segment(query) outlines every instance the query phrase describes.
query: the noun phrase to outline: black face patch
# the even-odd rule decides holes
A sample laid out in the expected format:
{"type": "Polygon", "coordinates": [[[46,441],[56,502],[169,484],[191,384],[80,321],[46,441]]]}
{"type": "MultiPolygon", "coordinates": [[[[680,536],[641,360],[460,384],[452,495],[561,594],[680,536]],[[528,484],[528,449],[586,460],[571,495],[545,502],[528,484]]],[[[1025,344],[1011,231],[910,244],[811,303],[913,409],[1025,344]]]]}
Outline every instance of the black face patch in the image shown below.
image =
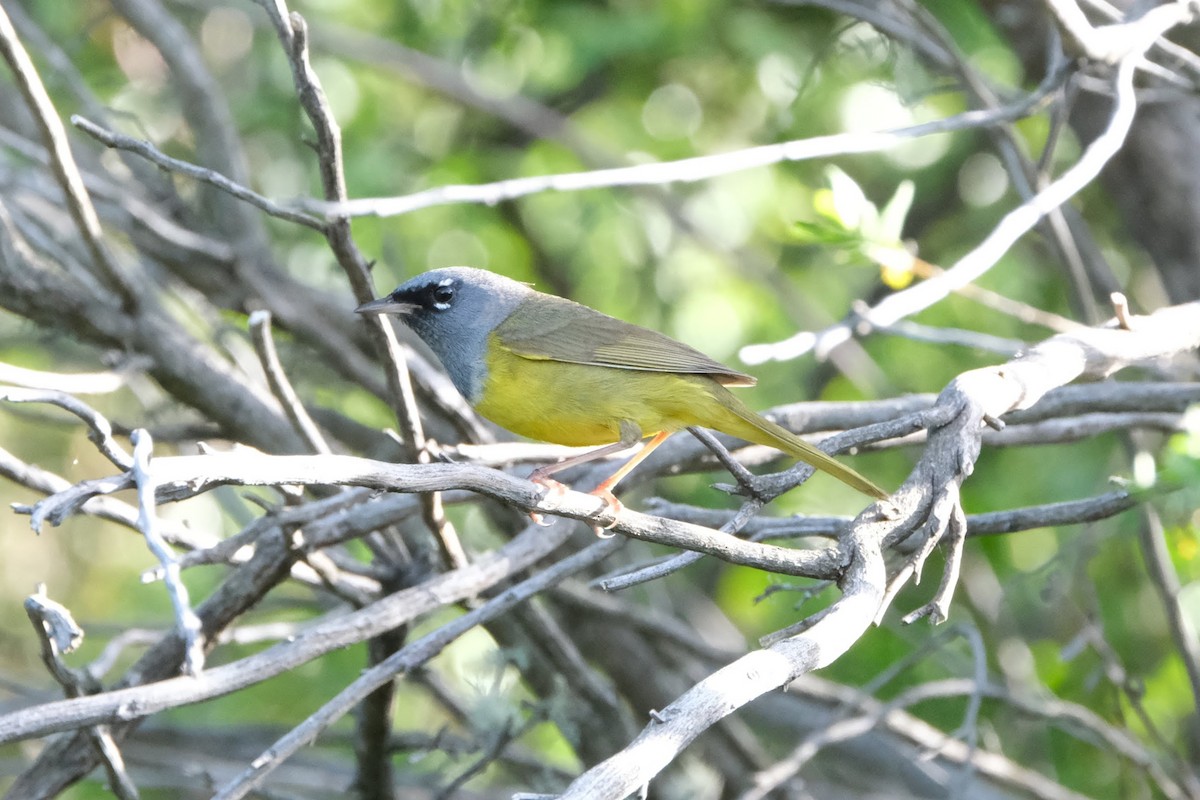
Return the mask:
{"type": "Polygon", "coordinates": [[[396,293],[393,299],[413,304],[422,312],[439,312],[449,310],[455,301],[459,287],[459,280],[452,278],[447,278],[435,283],[431,283],[396,293]]]}

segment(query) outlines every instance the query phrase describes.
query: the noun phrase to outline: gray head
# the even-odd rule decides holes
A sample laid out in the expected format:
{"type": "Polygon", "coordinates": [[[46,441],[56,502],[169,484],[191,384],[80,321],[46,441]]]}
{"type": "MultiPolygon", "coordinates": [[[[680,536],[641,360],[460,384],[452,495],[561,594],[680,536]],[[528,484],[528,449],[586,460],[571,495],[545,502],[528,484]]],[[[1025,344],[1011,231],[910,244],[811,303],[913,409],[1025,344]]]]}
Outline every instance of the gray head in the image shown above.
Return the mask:
{"type": "Polygon", "coordinates": [[[387,296],[359,306],[355,312],[372,314],[391,313],[400,315],[405,322],[438,356],[457,389],[473,404],[479,399],[486,373],[486,347],[488,335],[534,291],[526,285],[487,271],[465,267],[450,267],[425,272],[404,283],[387,296]]]}

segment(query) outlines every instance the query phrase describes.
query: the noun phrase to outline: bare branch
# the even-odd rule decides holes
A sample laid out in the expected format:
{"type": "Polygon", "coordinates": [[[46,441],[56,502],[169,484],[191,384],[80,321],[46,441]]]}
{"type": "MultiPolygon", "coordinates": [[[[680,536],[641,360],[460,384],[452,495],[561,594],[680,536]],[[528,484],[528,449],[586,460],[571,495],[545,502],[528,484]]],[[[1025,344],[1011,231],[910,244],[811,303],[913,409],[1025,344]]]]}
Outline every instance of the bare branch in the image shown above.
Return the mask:
{"type": "Polygon", "coordinates": [[[607,539],[595,543],[579,553],[564,559],[496,596],[480,607],[460,617],[401,649],[383,662],[364,673],[332,700],[253,762],[249,769],[214,796],[214,800],[237,800],[253,790],[272,769],[309,742],[377,687],[399,674],[404,674],[434,657],[451,642],[478,625],[510,609],[606,557],[620,545],[616,539],[607,539]]]}
{"type": "Polygon", "coordinates": [[[108,419],[84,403],[68,394],[56,391],[17,389],[0,387],[0,401],[19,403],[47,403],[60,407],[83,420],[88,425],[88,438],[107,459],[122,470],[129,470],[133,465],[135,459],[114,440],[112,427],[108,419]]]}
{"type": "MultiPolygon", "coordinates": [[[[409,465],[375,461],[348,456],[272,456],[248,453],[163,457],[155,459],[155,474],[160,487],[160,501],[177,500],[222,485],[349,485],[416,493],[464,488],[498,499],[526,511],[561,516],[606,526],[613,522],[613,513],[604,499],[577,491],[547,494],[532,483],[490,469],[460,464],[409,465]]],[[[834,552],[810,552],[745,542],[729,535],[682,523],[674,523],[626,509],[616,519],[615,531],[634,538],[705,552],[718,558],[786,574],[833,577],[842,558],[834,552]]],[[[84,482],[35,505],[32,525],[58,524],[96,494],[107,494],[132,487],[132,477],[126,475],[84,482]]]]}
{"type": "Polygon", "coordinates": [[[0,382],[32,389],[40,389],[77,394],[106,394],[117,390],[126,384],[128,375],[121,371],[112,371],[92,373],[77,373],[67,374],[27,369],[0,362],[0,382]]]}
{"type": "MultiPolygon", "coordinates": [[[[1103,134],[1091,142],[1080,158],[1057,179],[1021,205],[1009,212],[983,241],[943,273],[894,294],[858,314],[858,318],[874,326],[886,327],[942,300],[955,290],[976,280],[992,268],[1009,249],[1047,214],[1060,206],[1093,181],[1125,141],[1137,107],[1134,79],[1139,52],[1120,61],[1114,81],[1116,100],[1109,125],[1103,134]]],[[[843,322],[819,332],[804,332],[779,343],[752,345],[742,348],[739,355],[747,364],[758,364],[766,361],[791,359],[813,350],[820,356],[852,337],[853,329],[849,323],[843,322]]]]}
{"type": "MultiPolygon", "coordinates": [[[[101,687],[91,671],[71,669],[62,659],[62,654],[71,652],[82,642],[84,633],[76,624],[68,609],[48,597],[43,584],[35,594],[26,599],[25,609],[42,645],[42,660],[70,698],[97,693],[101,687]]],[[[126,771],[122,755],[107,726],[98,725],[87,728],[87,733],[109,776],[109,786],[120,800],[136,800],[138,793],[126,771]]]]}
{"type": "Polygon", "coordinates": [[[138,524],[151,551],[159,561],[175,615],[177,629],[184,643],[184,673],[193,677],[200,675],[204,665],[204,645],[201,622],[191,607],[187,587],[182,583],[180,567],[158,530],[155,493],[158,481],[157,470],[151,468],[152,439],[146,431],[139,429],[133,434],[134,456],[131,471],[137,487],[139,515],[138,524]]]}
{"type": "Polygon", "coordinates": [[[238,661],[208,669],[196,676],[162,680],[146,685],[112,690],[101,695],[44,704],[0,716],[0,744],[93,724],[130,722],[160,711],[221,696],[273,677],[330,652],[370,638],[438,608],[476,594],[517,573],[554,551],[569,535],[569,525],[548,529],[530,526],[522,535],[464,568],[438,575],[412,588],[388,596],[360,610],[319,622],[298,636],[238,661]]]}
{"type": "Polygon", "coordinates": [[[303,406],[279,360],[271,332],[271,316],[269,311],[261,310],[252,313],[248,319],[254,345],[273,393],[300,435],[305,438],[313,452],[320,454],[328,454],[332,452],[324,437],[303,406]]]}
{"type": "Polygon", "coordinates": [[[83,182],[67,141],[66,132],[34,66],[18,37],[6,12],[0,7],[0,52],[13,72],[25,100],[38,124],[56,176],[65,195],[72,217],[90,252],[94,271],[120,297],[124,307],[133,308],[138,301],[138,294],[105,243],[100,223],[83,182]]]}
{"type": "Polygon", "coordinates": [[[318,231],[324,231],[326,222],[309,214],[282,206],[267,198],[213,170],[195,165],[166,155],[149,142],[109,130],[79,115],[75,115],[70,119],[73,125],[108,147],[134,153],[164,169],[186,176],[214,187],[236,198],[252,205],[270,215],[318,231]]]}
{"type": "Polygon", "coordinates": [[[661,185],[678,182],[697,182],[732,173],[782,163],[817,159],[837,155],[874,152],[890,149],[913,138],[952,131],[978,128],[1019,119],[1036,109],[1046,96],[1046,88],[1040,89],[1010,105],[994,110],[965,112],[945,119],[901,128],[870,133],[836,134],[761,146],[713,156],[702,156],[672,161],[580,172],[510,179],[490,184],[442,186],[405,196],[346,200],[339,202],[304,202],[306,207],[331,219],[360,216],[391,217],[439,205],[458,203],[479,203],[489,205],[545,191],[578,191],[625,186],[661,185]]]}

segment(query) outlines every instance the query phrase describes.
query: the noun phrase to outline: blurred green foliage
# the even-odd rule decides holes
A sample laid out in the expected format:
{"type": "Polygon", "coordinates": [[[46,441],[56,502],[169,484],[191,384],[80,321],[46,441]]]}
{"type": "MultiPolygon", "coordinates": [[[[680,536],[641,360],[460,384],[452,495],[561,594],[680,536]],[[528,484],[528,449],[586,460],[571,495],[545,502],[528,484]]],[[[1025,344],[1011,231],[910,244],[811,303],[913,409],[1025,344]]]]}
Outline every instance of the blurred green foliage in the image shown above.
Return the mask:
{"type": "MultiPolygon", "coordinates": [[[[964,107],[963,97],[906,47],[861,24],[812,8],[686,0],[663,2],[313,0],[293,6],[309,20],[317,69],[342,127],[351,196],[403,195],[426,188],[708,154],[843,131],[882,128],[948,115],[964,107]],[[435,59],[434,65],[492,103],[509,108],[522,96],[560,116],[563,127],[538,134],[428,88],[406,66],[353,44],[391,42],[435,59]]],[[[666,189],[621,189],[539,194],[494,206],[441,205],[395,219],[355,221],[357,243],[373,258],[380,292],[426,268],[463,263],[498,271],[673,335],[735,365],[739,347],[821,327],[845,315],[854,301],[887,292],[879,267],[861,253],[882,232],[890,246],[918,245],[921,259],[945,267],[974,246],[1016,201],[982,134],[969,132],[917,140],[887,153],[789,164],[666,189]],[[854,185],[869,208],[882,209],[907,184],[912,203],[869,231],[838,212],[837,186],[854,185]]],[[[1123,726],[1134,714],[1108,676],[1116,664],[1143,687],[1146,711],[1167,741],[1180,742],[1194,700],[1138,555],[1136,520],[1128,516],[1091,525],[970,541],[952,620],[979,628],[993,675],[1017,691],[1045,687],[1123,726]],[[1089,626],[1102,631],[1111,652],[1076,645],[1089,626]]],[[[94,656],[107,637],[128,626],[165,627],[170,611],[161,585],[136,581],[153,560],[134,534],[87,517],[34,537],[22,516],[0,516],[0,670],[53,695],[19,604],[38,579],[73,610],[90,635],[75,664],[94,656]]],[[[242,133],[255,189],[277,199],[318,194],[318,177],[286,64],[260,10],[250,3],[168,2],[198,38],[242,133]]],[[[104,104],[170,154],[194,159],[194,143],[163,62],[103,1],[40,0],[25,4],[104,104]]],[[[755,408],[812,398],[853,399],[939,391],[956,373],[1002,360],[1003,355],[876,335],[846,373],[806,359],[756,367],[755,408]]],[[[1116,436],[1076,444],[985,451],[962,496],[972,513],[1099,494],[1126,462],[1116,436]]],[[[218,727],[250,722],[287,727],[328,699],[364,661],[355,647],[233,697],[172,712],[156,725],[187,719],[218,727]]],[[[796,608],[797,594],[785,591],[755,602],[775,578],[752,570],[707,564],[668,580],[703,584],[751,643],[830,599],[832,589],[796,608]]],[[[1005,738],[1007,755],[1095,797],[1140,784],[1128,765],[1039,723],[1026,739],[1005,738]]],[[[0,440],[18,456],[72,479],[110,472],[80,432],[48,411],[5,408],[0,416],[0,440]]],[[[897,618],[928,599],[939,576],[934,562],[923,584],[902,591],[888,619],[824,674],[858,686],[929,641],[927,627],[903,628],[897,618]]],[[[995,292],[1062,315],[1072,314],[1062,271],[1035,239],[1025,239],[980,283],[995,292]]],[[[972,65],[1010,89],[1033,85],[975,3],[928,3],[972,65]]],[[[513,714],[523,695],[497,663],[494,644],[478,633],[454,645],[438,662],[498,716],[513,714]]],[[[92,353],[52,340],[22,321],[0,316],[0,360],[42,369],[98,369],[92,353]]],[[[274,250],[296,277],[354,303],[323,242],[311,231],[273,221],[274,250]]],[[[1197,518],[1191,494],[1159,502],[1193,619],[1200,620],[1197,518]]],[[[920,314],[917,321],[1035,342],[1048,334],[958,296],[920,314]]],[[[1113,263],[1127,265],[1134,306],[1154,307],[1153,295],[1138,296],[1141,258],[1103,211],[1104,198],[1093,188],[1080,199],[1113,263]]],[[[327,382],[328,374],[313,368],[295,374],[301,393],[379,428],[389,423],[378,402],[327,382]]],[[[969,648],[953,637],[883,690],[885,698],[929,678],[973,674],[969,648]]],[[[778,502],[778,513],[856,511],[854,493],[820,480],[778,502]]],[[[1200,431],[1174,438],[1168,449],[1171,478],[1195,485],[1200,467],[1200,431]]],[[[886,486],[899,485],[914,453],[863,455],[854,464],[886,486]]],[[[576,770],[570,750],[552,726],[541,725],[521,740],[552,762],[576,770]]],[[[729,502],[697,478],[676,478],[659,487],[668,497],[711,505],[729,502]]],[[[421,693],[401,688],[398,726],[439,713],[421,693]]],[[[961,722],[964,701],[930,703],[915,710],[949,731],[961,722]]],[[[276,596],[248,621],[296,620],[285,598],[276,596]]],[[[1047,137],[1044,117],[1016,125],[1034,155],[1047,137]]],[[[187,508],[228,535],[239,525],[215,506],[187,508]]],[[[130,397],[97,398],[98,409],[129,425],[130,397]]],[[[191,590],[202,598],[220,576],[210,568],[187,573],[191,590]]],[[[64,116],[79,110],[55,73],[45,76],[64,116]]],[[[1001,704],[988,703],[995,725],[1021,726],[1001,704]]],[[[32,493],[2,484],[4,502],[32,503],[32,493]]],[[[107,796],[97,785],[73,790],[70,797],[107,796]]],[[[412,760],[412,771],[438,770],[440,762],[412,760]]],[[[1079,151],[1068,139],[1058,156],[1070,160],[1079,151]]]]}

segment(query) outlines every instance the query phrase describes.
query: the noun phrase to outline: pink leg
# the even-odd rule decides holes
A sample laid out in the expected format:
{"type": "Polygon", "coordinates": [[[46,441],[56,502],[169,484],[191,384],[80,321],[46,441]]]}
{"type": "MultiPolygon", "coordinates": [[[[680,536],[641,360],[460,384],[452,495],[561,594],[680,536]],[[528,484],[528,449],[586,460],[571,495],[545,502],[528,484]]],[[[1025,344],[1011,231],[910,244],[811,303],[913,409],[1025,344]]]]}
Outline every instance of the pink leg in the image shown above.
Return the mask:
{"type": "MultiPolygon", "coordinates": [[[[563,492],[566,487],[549,477],[558,471],[627,449],[641,437],[640,429],[622,422],[621,428],[622,436],[621,441],[536,469],[530,476],[530,480],[545,487],[552,492],[563,492]]],[[[647,441],[643,448],[614,473],[598,485],[591,493],[605,500],[616,515],[624,508],[613,492],[614,487],[671,434],[663,430],[657,433],[647,441]]],[[[535,513],[530,516],[539,524],[543,524],[541,515],[535,513]]]]}
{"type": "MultiPolygon", "coordinates": [[[[546,488],[548,493],[559,494],[566,491],[566,486],[550,477],[555,473],[630,448],[642,437],[639,429],[630,423],[622,423],[620,427],[621,437],[620,441],[535,469],[528,478],[534,483],[546,488]]],[[[531,513],[531,518],[537,525],[545,525],[544,518],[541,514],[531,513]]]]}
{"type": "MultiPolygon", "coordinates": [[[[608,529],[615,525],[615,517],[621,513],[624,507],[613,491],[618,482],[631,472],[634,468],[653,452],[671,433],[663,431],[654,435],[639,452],[608,478],[599,484],[591,493],[603,499],[613,511],[614,517],[613,523],[602,527],[608,529]]],[[[599,536],[603,536],[599,527],[592,528],[599,536]]]]}
{"type": "Polygon", "coordinates": [[[641,450],[608,478],[598,485],[592,493],[616,502],[616,499],[611,492],[619,482],[666,440],[670,433],[666,431],[660,431],[653,436],[644,446],[641,450]]]}
{"type": "Polygon", "coordinates": [[[530,474],[529,479],[535,483],[548,486],[557,482],[550,479],[551,475],[569,468],[628,449],[636,443],[640,436],[627,441],[623,437],[621,441],[566,458],[558,462],[537,468],[530,474]]]}

